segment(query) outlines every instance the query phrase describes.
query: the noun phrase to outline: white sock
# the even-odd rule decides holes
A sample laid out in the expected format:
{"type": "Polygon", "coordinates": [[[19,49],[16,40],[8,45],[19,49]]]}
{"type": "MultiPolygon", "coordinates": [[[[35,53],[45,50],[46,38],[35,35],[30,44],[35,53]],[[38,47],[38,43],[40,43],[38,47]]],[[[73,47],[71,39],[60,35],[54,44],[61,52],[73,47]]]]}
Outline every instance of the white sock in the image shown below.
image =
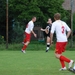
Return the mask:
{"type": "Polygon", "coordinates": [[[47,43],[47,47],[46,50],[49,50],[50,44],[51,43],[47,43]]]}
{"type": "Polygon", "coordinates": [[[47,47],[47,50],[49,50],[49,47],[47,47]]]}

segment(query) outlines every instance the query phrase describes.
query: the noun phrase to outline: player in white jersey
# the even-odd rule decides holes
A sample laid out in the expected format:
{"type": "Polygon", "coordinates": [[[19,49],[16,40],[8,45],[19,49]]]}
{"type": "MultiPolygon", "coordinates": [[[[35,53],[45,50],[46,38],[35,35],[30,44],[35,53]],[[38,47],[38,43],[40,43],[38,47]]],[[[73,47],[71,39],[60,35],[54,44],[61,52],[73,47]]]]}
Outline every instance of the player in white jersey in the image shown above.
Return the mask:
{"type": "Polygon", "coordinates": [[[65,52],[66,45],[68,40],[67,40],[71,33],[71,30],[68,25],[64,22],[59,19],[61,19],[61,15],[58,13],[57,12],[54,16],[55,22],[53,22],[51,30],[51,35],[50,33],[51,39],[51,43],[53,39],[53,35],[55,31],[56,35],[56,39],[57,39],[55,51],[55,57],[58,58],[61,64],[61,69],[59,70],[66,70],[65,62],[69,63],[69,67],[67,68],[71,68],[74,61],[69,59],[69,58],[66,57],[61,54],[64,52],[65,52]],[[66,33],[67,30],[67,35],[66,33]]]}
{"type": "Polygon", "coordinates": [[[37,36],[33,30],[34,26],[34,22],[36,21],[36,17],[33,17],[31,21],[30,20],[26,27],[25,32],[25,38],[23,42],[24,45],[22,49],[22,51],[24,54],[27,47],[30,42],[31,36],[31,32],[36,38],[37,36]]]}

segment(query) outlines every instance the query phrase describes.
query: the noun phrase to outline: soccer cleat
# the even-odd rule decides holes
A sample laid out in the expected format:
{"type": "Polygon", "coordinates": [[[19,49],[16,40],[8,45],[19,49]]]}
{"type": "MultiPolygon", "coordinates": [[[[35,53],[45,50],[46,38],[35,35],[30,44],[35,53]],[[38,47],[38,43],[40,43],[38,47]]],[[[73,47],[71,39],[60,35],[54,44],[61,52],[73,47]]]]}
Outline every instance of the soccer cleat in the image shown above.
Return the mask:
{"type": "Polygon", "coordinates": [[[64,68],[59,69],[59,71],[62,71],[67,70],[65,66],[64,68]]]}
{"type": "Polygon", "coordinates": [[[20,50],[24,53],[26,53],[25,50],[20,50]]]}
{"type": "Polygon", "coordinates": [[[72,59],[69,64],[69,67],[67,68],[71,68],[74,62],[72,59]]]}
{"type": "Polygon", "coordinates": [[[48,52],[48,50],[45,51],[48,52]]]}
{"type": "Polygon", "coordinates": [[[71,72],[75,73],[75,69],[71,68],[67,69],[71,72]]]}

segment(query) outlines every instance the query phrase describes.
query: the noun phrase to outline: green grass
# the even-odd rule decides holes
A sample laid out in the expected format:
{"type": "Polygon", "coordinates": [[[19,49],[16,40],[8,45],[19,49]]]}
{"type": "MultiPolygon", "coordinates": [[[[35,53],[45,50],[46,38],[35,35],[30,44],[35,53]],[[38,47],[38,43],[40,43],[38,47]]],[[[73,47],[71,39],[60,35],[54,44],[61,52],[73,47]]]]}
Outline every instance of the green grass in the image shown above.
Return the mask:
{"type": "MultiPolygon", "coordinates": [[[[46,48],[46,43],[42,42],[32,42],[28,45],[27,50],[29,51],[33,51],[37,50],[38,51],[47,49],[46,48]],[[42,49],[41,50],[41,48],[42,48],[42,49]]],[[[23,44],[21,43],[16,43],[12,44],[8,44],[8,49],[6,50],[8,50],[11,51],[9,50],[14,51],[20,51],[23,46],[23,44]]],[[[0,51],[5,51],[6,49],[6,44],[0,44],[0,51]]],[[[54,50],[54,46],[55,46],[54,44],[51,48],[51,50],[54,50]]]]}
{"type": "MultiPolygon", "coordinates": [[[[59,70],[61,67],[59,62],[54,56],[54,51],[50,51],[47,53],[44,52],[46,51],[26,51],[26,54],[24,54],[19,51],[0,51],[0,75],[75,75],[75,74],[72,73],[68,71],[59,71],[59,70]]],[[[69,57],[74,60],[75,58],[75,51],[67,51],[63,54],[66,55],[68,57],[69,57]]],[[[68,64],[65,65],[68,67],[68,64]]]]}
{"type": "MultiPolygon", "coordinates": [[[[28,45],[27,50],[28,51],[36,51],[34,50],[39,51],[44,51],[46,48],[46,42],[43,42],[33,41],[28,45]]],[[[23,46],[23,44],[21,43],[15,43],[11,44],[8,44],[8,49],[6,49],[6,44],[0,44],[0,51],[5,51],[6,50],[11,51],[9,50],[14,51],[20,51],[23,46]]],[[[66,49],[69,50],[75,51],[75,43],[74,43],[72,48],[71,45],[70,47],[71,43],[68,43],[66,49]]],[[[53,43],[50,48],[50,49],[54,51],[55,47],[55,43],[53,43]]]]}

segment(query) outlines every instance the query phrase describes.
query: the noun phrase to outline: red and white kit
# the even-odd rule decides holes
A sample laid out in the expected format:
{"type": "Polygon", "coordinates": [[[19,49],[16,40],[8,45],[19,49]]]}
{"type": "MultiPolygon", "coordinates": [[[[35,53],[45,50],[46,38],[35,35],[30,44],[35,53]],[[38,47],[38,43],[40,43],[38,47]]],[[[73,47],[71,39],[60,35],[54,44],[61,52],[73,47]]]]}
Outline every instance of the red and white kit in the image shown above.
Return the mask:
{"type": "MultiPolygon", "coordinates": [[[[56,13],[54,17],[55,21],[56,22],[53,22],[51,30],[51,36],[53,39],[53,34],[55,31],[56,35],[56,39],[57,39],[55,51],[55,56],[58,60],[59,59],[61,65],[61,69],[59,69],[60,71],[63,70],[67,70],[66,67],[65,63],[66,61],[69,65],[68,69],[69,68],[71,68],[74,61],[70,59],[65,56],[62,55],[62,52],[64,52],[67,44],[68,38],[70,36],[71,30],[65,22],[60,20],[60,15],[58,12],[57,15],[56,13]],[[67,32],[67,33],[66,34],[66,32],[67,32]]],[[[52,42],[52,39],[51,40],[52,42]]]]}
{"type": "Polygon", "coordinates": [[[30,21],[27,25],[25,31],[25,36],[26,36],[24,40],[24,43],[28,41],[30,41],[31,35],[31,33],[32,29],[33,31],[34,25],[33,21],[30,21]]]}
{"type": "Polygon", "coordinates": [[[67,41],[66,31],[70,31],[70,29],[66,23],[60,20],[55,20],[57,21],[53,22],[52,26],[51,33],[54,33],[55,30],[56,34],[56,38],[57,40],[55,52],[56,53],[60,54],[65,51],[65,49],[68,39],[67,41]]]}

